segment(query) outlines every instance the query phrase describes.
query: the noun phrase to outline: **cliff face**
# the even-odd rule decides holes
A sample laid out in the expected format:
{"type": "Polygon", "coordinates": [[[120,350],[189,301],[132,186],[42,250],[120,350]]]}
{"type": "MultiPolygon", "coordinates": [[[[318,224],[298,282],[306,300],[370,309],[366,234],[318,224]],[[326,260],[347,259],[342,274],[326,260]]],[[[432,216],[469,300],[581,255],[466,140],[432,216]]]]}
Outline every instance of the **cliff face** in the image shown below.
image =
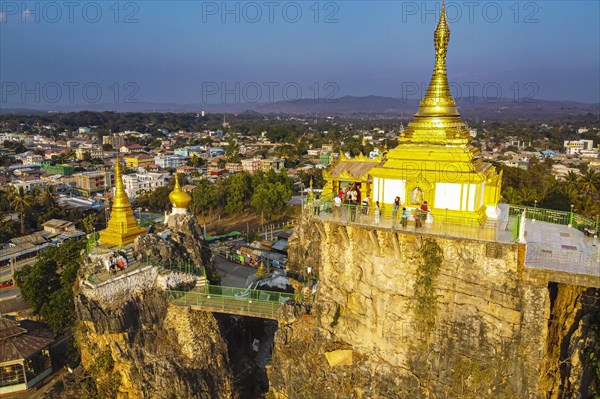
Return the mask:
{"type": "MultiPolygon", "coordinates": [[[[155,277],[146,275],[145,287],[128,296],[123,292],[124,300],[117,298],[110,303],[97,299],[83,291],[76,298],[79,325],[76,336],[81,352],[82,364],[95,377],[98,390],[112,391],[105,397],[135,398],[230,398],[235,396],[232,391],[232,378],[228,362],[227,345],[221,337],[219,326],[211,313],[193,311],[168,304],[165,293],[148,283],[155,277]],[[97,364],[103,355],[107,360],[103,364],[97,364]],[[94,373],[100,367],[104,367],[103,373],[94,373]]],[[[128,290],[134,288],[131,281],[122,286],[128,290]]],[[[113,286],[113,291],[119,291],[113,286]]]]}
{"type": "MultiPolygon", "coordinates": [[[[545,396],[540,377],[553,372],[551,364],[543,364],[548,346],[548,321],[552,309],[547,283],[525,282],[522,264],[523,248],[513,244],[503,244],[425,236],[305,220],[298,228],[289,245],[289,267],[304,275],[308,266],[319,281],[312,314],[301,315],[286,306],[277,334],[270,383],[274,394],[291,398],[379,398],[412,397],[460,398],[505,397],[540,398],[545,396]]],[[[577,329],[575,318],[565,318],[564,330],[577,329]]],[[[566,334],[557,330],[558,339],[566,334]]]]}
{"type": "MultiPolygon", "coordinates": [[[[222,337],[221,328],[212,313],[196,311],[169,304],[166,293],[160,288],[166,286],[176,289],[189,289],[197,283],[194,275],[166,272],[159,274],[158,268],[146,266],[130,276],[112,280],[107,284],[93,288],[82,283],[74,301],[79,321],[75,333],[81,356],[82,364],[94,383],[87,387],[92,391],[91,397],[114,398],[236,398],[226,342],[222,337]]],[[[133,247],[139,258],[148,257],[158,263],[173,262],[187,262],[210,269],[210,253],[203,245],[199,227],[191,215],[178,215],[169,221],[170,235],[161,237],[153,233],[138,237],[133,247]]]]}

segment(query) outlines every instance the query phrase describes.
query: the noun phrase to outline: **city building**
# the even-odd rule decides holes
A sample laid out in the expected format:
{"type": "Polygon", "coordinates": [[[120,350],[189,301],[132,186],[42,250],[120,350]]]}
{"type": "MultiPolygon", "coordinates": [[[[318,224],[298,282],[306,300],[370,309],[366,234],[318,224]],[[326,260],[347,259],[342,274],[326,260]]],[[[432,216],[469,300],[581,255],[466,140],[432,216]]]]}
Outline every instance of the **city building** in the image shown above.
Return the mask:
{"type": "Polygon", "coordinates": [[[89,197],[99,193],[103,193],[108,191],[114,185],[115,179],[113,172],[109,171],[91,171],[89,172],[83,172],[72,175],[76,191],[78,191],[81,195],[89,197]]]}
{"type": "Polygon", "coordinates": [[[483,224],[488,219],[497,219],[499,215],[498,204],[500,196],[502,173],[497,173],[494,166],[479,159],[480,152],[470,144],[472,139],[468,126],[462,121],[449,87],[446,69],[446,53],[451,33],[443,10],[434,35],[436,58],[432,79],[413,119],[405,130],[400,134],[398,146],[387,153],[385,158],[381,156],[371,159],[362,155],[351,159],[343,155],[323,175],[326,182],[323,193],[333,196],[350,184],[357,184],[361,193],[361,198],[368,198],[371,206],[377,200],[381,206],[392,207],[397,196],[402,204],[411,207],[420,207],[425,201],[434,220],[452,220],[462,224],[483,224]]]}
{"type": "Polygon", "coordinates": [[[40,164],[45,159],[44,156],[39,155],[35,154],[32,154],[25,157],[25,161],[24,164],[31,165],[36,164],[40,164]]]}
{"type": "Polygon", "coordinates": [[[163,169],[168,168],[172,168],[174,169],[185,164],[186,163],[185,159],[181,156],[175,155],[158,155],[154,157],[154,162],[159,168],[163,169]]]}
{"type": "Polygon", "coordinates": [[[148,167],[154,163],[154,158],[150,155],[143,153],[135,153],[137,154],[132,154],[124,156],[126,166],[133,168],[144,168],[148,167]]]}
{"type": "Polygon", "coordinates": [[[110,217],[107,228],[101,231],[99,240],[102,245],[109,245],[122,247],[132,243],[136,237],[146,233],[146,229],[139,227],[133,213],[127,193],[125,191],[122,178],[122,169],[119,157],[117,157],[115,164],[115,190],[111,208],[110,217]]]}
{"type": "Polygon", "coordinates": [[[267,159],[261,159],[261,169],[263,172],[267,172],[271,170],[273,170],[278,173],[280,171],[285,169],[285,160],[281,158],[271,158],[267,159]]]}
{"type": "Polygon", "coordinates": [[[70,176],[74,174],[74,167],[70,165],[63,164],[60,164],[56,165],[46,165],[41,168],[48,174],[51,175],[55,175],[70,176]]]}
{"type": "Polygon", "coordinates": [[[97,158],[101,159],[104,157],[104,153],[102,149],[103,148],[87,147],[81,147],[77,149],[76,148],[75,154],[77,159],[79,160],[83,160],[88,154],[90,158],[97,158]]]}
{"type": "Polygon", "coordinates": [[[150,190],[167,185],[168,180],[163,173],[136,173],[122,176],[123,183],[126,193],[130,200],[135,200],[141,192],[150,190]]]}
{"type": "Polygon", "coordinates": [[[17,179],[19,180],[14,180],[9,184],[18,189],[23,188],[25,192],[29,192],[35,188],[44,189],[47,184],[47,180],[37,179],[33,179],[29,180],[25,179],[17,179]]]}
{"type": "Polygon", "coordinates": [[[243,171],[251,174],[256,172],[262,170],[262,168],[261,159],[257,158],[252,158],[254,159],[245,159],[241,161],[243,171]]]}
{"type": "Polygon", "coordinates": [[[225,169],[226,169],[231,173],[235,173],[240,172],[244,169],[242,169],[242,165],[241,163],[229,162],[227,164],[226,162],[225,169]]]}
{"type": "Polygon", "coordinates": [[[578,140],[576,141],[564,141],[564,146],[567,155],[571,155],[580,154],[586,151],[594,151],[593,140],[578,140]]]}
{"type": "Polygon", "coordinates": [[[127,154],[141,151],[144,148],[140,145],[135,143],[127,143],[119,147],[119,152],[127,154]]]}

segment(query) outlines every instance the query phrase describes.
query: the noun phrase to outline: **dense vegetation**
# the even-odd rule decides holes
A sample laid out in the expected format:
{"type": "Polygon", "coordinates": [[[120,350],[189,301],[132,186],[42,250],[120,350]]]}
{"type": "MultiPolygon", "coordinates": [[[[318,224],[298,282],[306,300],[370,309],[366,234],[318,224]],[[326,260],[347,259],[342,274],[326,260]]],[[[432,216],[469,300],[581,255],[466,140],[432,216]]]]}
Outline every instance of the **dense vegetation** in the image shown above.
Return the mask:
{"type": "Polygon", "coordinates": [[[536,205],[541,208],[569,211],[572,204],[574,211],[587,217],[592,218],[600,214],[600,172],[587,167],[580,175],[570,171],[563,181],[558,181],[551,173],[553,163],[551,159],[540,161],[533,157],[527,169],[508,167],[501,164],[495,165],[503,171],[503,190],[502,194],[504,201],[511,204],[532,206],[536,205]]]}
{"type": "Polygon", "coordinates": [[[30,191],[26,191],[22,188],[17,189],[11,185],[0,189],[0,242],[5,242],[12,238],[42,229],[42,224],[53,218],[66,220],[76,223],[77,227],[88,233],[94,229],[99,230],[105,227],[105,221],[103,215],[92,210],[88,211],[70,210],[60,207],[57,201],[55,187],[48,184],[43,190],[35,188],[30,191]],[[13,212],[18,213],[19,222],[17,222],[6,216],[13,212]]]}
{"type": "Polygon", "coordinates": [[[15,271],[15,278],[20,288],[22,298],[33,308],[33,313],[40,316],[55,332],[60,333],[64,332],[72,326],[75,320],[73,297],[74,284],[81,264],[81,252],[85,247],[85,241],[70,240],[58,248],[48,247],[33,265],[26,265],[19,271],[15,271]]]}
{"type": "MultiPolygon", "coordinates": [[[[192,200],[190,209],[195,215],[206,216],[214,211],[223,212],[230,216],[236,216],[251,208],[255,213],[262,213],[267,220],[284,209],[291,198],[293,181],[284,171],[276,173],[272,170],[266,173],[260,172],[254,174],[240,173],[229,175],[214,182],[205,179],[191,192],[192,200]]],[[[168,195],[173,190],[174,180],[169,185],[145,192],[135,200],[135,206],[158,212],[162,212],[170,207],[168,195]]]]}

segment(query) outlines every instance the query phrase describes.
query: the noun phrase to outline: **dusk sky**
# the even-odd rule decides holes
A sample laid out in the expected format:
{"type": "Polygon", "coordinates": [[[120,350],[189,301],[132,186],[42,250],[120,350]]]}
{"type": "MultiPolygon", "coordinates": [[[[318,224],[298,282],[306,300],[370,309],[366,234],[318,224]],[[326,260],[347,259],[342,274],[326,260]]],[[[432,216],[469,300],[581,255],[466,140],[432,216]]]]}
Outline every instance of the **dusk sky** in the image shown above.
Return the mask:
{"type": "MultiPolygon", "coordinates": [[[[214,2],[184,1],[93,2],[81,1],[34,2],[1,0],[0,5],[0,106],[50,102],[81,104],[89,101],[103,103],[122,102],[128,99],[160,103],[186,103],[250,101],[266,102],[275,99],[379,95],[420,99],[422,91],[416,88],[429,82],[434,61],[433,34],[441,6],[439,2],[379,1],[214,2]]],[[[447,11],[451,32],[448,56],[448,73],[456,96],[523,98],[600,102],[600,1],[547,1],[447,2],[447,11]]]]}

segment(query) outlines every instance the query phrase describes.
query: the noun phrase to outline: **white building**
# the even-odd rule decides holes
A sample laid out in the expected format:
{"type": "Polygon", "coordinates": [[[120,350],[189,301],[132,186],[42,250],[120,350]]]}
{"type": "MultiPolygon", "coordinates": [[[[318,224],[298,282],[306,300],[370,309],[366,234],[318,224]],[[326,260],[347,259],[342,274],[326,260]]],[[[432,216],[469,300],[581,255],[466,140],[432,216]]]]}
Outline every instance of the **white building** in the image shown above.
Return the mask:
{"type": "Polygon", "coordinates": [[[576,141],[564,141],[564,147],[566,150],[567,155],[573,155],[581,153],[583,151],[593,151],[594,147],[593,146],[593,140],[580,140],[576,141]]]}
{"type": "Polygon", "coordinates": [[[154,159],[155,163],[158,167],[162,169],[167,168],[172,168],[174,169],[185,164],[186,162],[184,157],[176,155],[157,155],[154,159]]]}
{"type": "Polygon", "coordinates": [[[134,200],[141,192],[150,190],[167,185],[168,179],[166,175],[162,173],[138,173],[134,174],[124,175],[122,178],[125,190],[130,200],[134,200]]]}
{"type": "Polygon", "coordinates": [[[20,189],[18,188],[23,188],[25,192],[29,192],[35,188],[44,189],[47,184],[48,183],[44,180],[40,179],[35,179],[37,180],[24,180],[26,181],[18,180],[13,180],[10,184],[18,190],[20,189]]]}

